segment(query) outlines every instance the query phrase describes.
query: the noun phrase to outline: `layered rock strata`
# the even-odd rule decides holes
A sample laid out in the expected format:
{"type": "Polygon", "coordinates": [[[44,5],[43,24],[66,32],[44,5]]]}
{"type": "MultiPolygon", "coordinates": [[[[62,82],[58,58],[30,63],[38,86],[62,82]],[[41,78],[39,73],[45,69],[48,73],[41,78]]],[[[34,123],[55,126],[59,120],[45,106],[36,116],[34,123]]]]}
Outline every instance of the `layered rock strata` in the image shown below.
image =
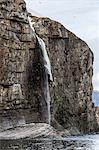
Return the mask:
{"type": "Polygon", "coordinates": [[[47,80],[47,76],[41,59],[41,52],[39,47],[39,43],[37,41],[35,33],[33,31],[30,26],[28,18],[28,14],[26,9],[26,5],[24,1],[22,0],[3,0],[1,1],[0,2],[0,61],[0,115],[0,129],[1,131],[5,129],[11,128],[25,124],[31,123],[34,122],[44,122],[48,123],[49,122],[48,115],[48,105],[46,102],[46,93],[44,89],[47,86],[45,82],[47,80]]]}
{"type": "Polygon", "coordinates": [[[61,126],[63,128],[67,129],[76,128],[80,130],[82,132],[88,132],[93,131],[96,129],[97,125],[95,114],[95,108],[93,103],[92,102],[92,92],[93,88],[92,86],[93,64],[93,54],[91,50],[86,43],[69,31],[62,25],[59,23],[48,18],[42,18],[32,17],[31,15],[32,21],[33,19],[34,28],[37,34],[45,41],[46,45],[49,55],[51,61],[53,78],[54,78],[54,82],[52,86],[50,87],[51,99],[51,107],[52,123],[56,128],[61,126]]]}
{"type": "Polygon", "coordinates": [[[64,26],[59,23],[48,18],[43,18],[31,17],[34,23],[34,31],[29,23],[29,15],[26,9],[26,5],[24,0],[1,0],[0,3],[0,58],[0,126],[0,131],[1,131],[26,125],[32,123],[49,123],[49,102],[47,101],[48,95],[48,84],[50,85],[51,107],[51,123],[55,128],[59,130],[68,129],[72,134],[72,129],[78,131],[86,133],[86,132],[95,131],[97,124],[95,113],[95,108],[92,102],[92,90],[93,58],[93,54],[87,44],[65,28],[64,26]],[[51,63],[52,69],[53,82],[50,82],[49,77],[47,73],[45,68],[40,45],[37,39],[37,36],[43,39],[45,43],[46,49],[51,63]]]}

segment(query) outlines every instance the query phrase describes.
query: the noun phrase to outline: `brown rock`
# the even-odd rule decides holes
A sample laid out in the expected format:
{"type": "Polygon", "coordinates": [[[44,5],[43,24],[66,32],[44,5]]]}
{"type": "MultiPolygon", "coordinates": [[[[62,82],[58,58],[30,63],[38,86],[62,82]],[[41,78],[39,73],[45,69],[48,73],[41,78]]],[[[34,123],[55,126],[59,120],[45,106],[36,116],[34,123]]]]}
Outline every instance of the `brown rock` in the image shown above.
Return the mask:
{"type": "Polygon", "coordinates": [[[63,25],[48,18],[42,18],[32,17],[36,33],[34,33],[30,27],[28,19],[28,15],[25,4],[24,0],[1,0],[0,3],[0,131],[10,128],[12,128],[35,122],[42,122],[49,123],[49,110],[48,112],[49,105],[46,100],[47,98],[47,85],[48,77],[45,69],[42,62],[42,54],[36,36],[37,33],[45,42],[47,51],[51,62],[54,81],[50,86],[51,104],[51,119],[52,125],[58,129],[62,130],[67,129],[72,133],[77,131],[77,133],[82,132],[86,132],[95,131],[97,126],[97,122],[95,114],[95,108],[92,102],[92,85],[93,63],[93,54],[87,44],[65,28],[63,25]]]}
{"type": "Polygon", "coordinates": [[[22,0],[6,0],[8,1],[3,0],[1,1],[0,2],[0,12],[1,16],[0,21],[0,130],[2,130],[33,122],[47,122],[47,113],[45,113],[47,108],[46,103],[43,99],[44,99],[44,89],[42,88],[43,84],[43,81],[41,81],[43,75],[44,70],[41,71],[41,67],[43,67],[40,63],[40,52],[35,36],[35,34],[30,27],[28,19],[28,14],[26,9],[25,2],[22,0]]]}
{"type": "Polygon", "coordinates": [[[59,124],[64,128],[66,129],[75,128],[79,129],[79,131],[84,132],[88,132],[93,131],[96,129],[97,125],[95,115],[95,108],[92,103],[92,86],[93,64],[93,54],[91,50],[86,43],[77,37],[72,33],[66,29],[65,28],[64,26],[59,23],[48,18],[38,18],[32,17],[33,22],[35,22],[34,25],[35,30],[38,35],[45,41],[52,67],[52,71],[54,79],[54,82],[50,89],[51,95],[51,107],[52,121],[52,125],[54,125],[57,129],[57,124],[59,124]]]}

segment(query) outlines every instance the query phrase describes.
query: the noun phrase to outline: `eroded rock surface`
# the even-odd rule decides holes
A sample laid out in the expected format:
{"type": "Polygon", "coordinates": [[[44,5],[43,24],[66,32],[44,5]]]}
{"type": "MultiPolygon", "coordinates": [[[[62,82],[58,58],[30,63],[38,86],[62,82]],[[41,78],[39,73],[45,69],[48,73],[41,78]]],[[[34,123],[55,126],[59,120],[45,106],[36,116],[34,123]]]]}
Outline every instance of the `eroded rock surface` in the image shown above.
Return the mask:
{"type": "Polygon", "coordinates": [[[46,76],[45,71],[41,63],[41,60],[39,46],[37,42],[35,34],[31,28],[29,23],[27,10],[26,9],[26,5],[24,1],[22,0],[4,0],[0,1],[0,129],[1,131],[8,128],[15,127],[18,125],[26,124],[34,122],[48,122],[47,106],[46,101],[46,95],[44,92],[45,81],[47,77],[46,76]]]}
{"type": "Polygon", "coordinates": [[[98,131],[99,129],[99,106],[97,106],[96,109],[96,114],[95,112],[96,116],[96,117],[98,125],[98,131]]]}
{"type": "Polygon", "coordinates": [[[5,131],[3,130],[14,128],[35,122],[36,123],[49,123],[49,119],[48,104],[46,101],[47,93],[47,82],[49,78],[46,73],[45,69],[42,62],[42,55],[39,44],[37,40],[37,35],[44,40],[51,64],[52,68],[53,82],[48,81],[50,85],[51,105],[51,120],[52,124],[56,129],[61,130],[67,129],[72,133],[87,132],[91,131],[95,131],[97,124],[94,105],[92,102],[92,90],[93,58],[93,54],[87,44],[83,41],[70,32],[63,26],[59,23],[51,20],[47,18],[42,18],[32,17],[34,24],[34,32],[29,23],[28,14],[24,0],[1,0],[0,3],[0,131],[5,131]]]}
{"type": "Polygon", "coordinates": [[[61,126],[62,127],[67,129],[76,128],[80,130],[82,132],[88,132],[93,131],[96,129],[97,125],[95,115],[95,108],[93,103],[92,102],[92,91],[93,87],[92,86],[93,64],[93,54],[91,50],[88,46],[87,44],[65,28],[64,26],[59,23],[48,18],[42,18],[32,17],[34,23],[34,27],[36,31],[37,34],[45,41],[46,45],[49,55],[51,61],[53,77],[54,79],[54,83],[51,87],[50,89],[51,95],[51,103],[52,123],[56,128],[61,126]]]}
{"type": "Polygon", "coordinates": [[[31,139],[43,137],[43,138],[45,137],[49,137],[53,138],[54,137],[59,136],[54,128],[49,125],[50,124],[42,123],[30,123],[32,124],[28,124],[21,126],[19,126],[15,128],[11,128],[0,133],[0,140],[3,139],[7,140],[10,139],[10,140],[13,139],[21,139],[25,138],[26,140],[26,138],[31,139]]]}

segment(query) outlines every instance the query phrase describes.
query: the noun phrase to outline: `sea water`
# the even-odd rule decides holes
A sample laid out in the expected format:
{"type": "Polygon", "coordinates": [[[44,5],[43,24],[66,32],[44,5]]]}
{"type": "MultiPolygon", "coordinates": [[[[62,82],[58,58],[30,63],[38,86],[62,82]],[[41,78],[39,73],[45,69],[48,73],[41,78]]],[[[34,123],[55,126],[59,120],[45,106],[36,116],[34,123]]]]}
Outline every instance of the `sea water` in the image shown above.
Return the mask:
{"type": "Polygon", "coordinates": [[[99,150],[99,134],[95,135],[89,135],[79,136],[75,136],[63,138],[44,138],[28,139],[12,140],[1,140],[0,143],[0,150],[99,150]]]}

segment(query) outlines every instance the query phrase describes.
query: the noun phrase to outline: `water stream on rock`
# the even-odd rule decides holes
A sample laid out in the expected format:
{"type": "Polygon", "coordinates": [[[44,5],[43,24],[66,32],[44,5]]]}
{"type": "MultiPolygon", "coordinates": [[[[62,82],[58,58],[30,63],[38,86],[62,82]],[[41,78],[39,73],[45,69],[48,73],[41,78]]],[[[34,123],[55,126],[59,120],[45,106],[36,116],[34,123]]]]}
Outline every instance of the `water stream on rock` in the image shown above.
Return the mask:
{"type": "MultiPolygon", "coordinates": [[[[50,118],[51,114],[50,116],[50,101],[51,101],[50,97],[49,84],[49,79],[52,83],[53,81],[53,79],[51,69],[51,65],[50,60],[48,56],[45,44],[43,40],[37,35],[36,36],[35,30],[33,26],[33,23],[31,17],[28,17],[29,23],[31,28],[34,33],[35,33],[38,44],[41,51],[40,54],[41,56],[43,61],[41,62],[44,67],[44,72],[45,72],[44,76],[45,76],[43,80],[44,80],[43,83],[44,81],[42,88],[43,86],[44,100],[46,101],[47,107],[47,111],[46,113],[43,109],[43,112],[48,114],[45,120],[49,120],[46,122],[50,124],[50,122],[51,118],[50,120],[51,116],[50,118]]],[[[46,116],[45,114],[44,116],[46,116]]]]}
{"type": "Polygon", "coordinates": [[[45,49],[45,44],[43,40],[37,36],[37,41],[38,39],[39,46],[41,50],[41,52],[43,59],[43,64],[45,68],[45,72],[47,75],[45,76],[47,76],[45,81],[43,82],[47,82],[45,84],[44,94],[45,96],[43,97],[46,97],[46,101],[48,110],[47,114],[48,112],[48,122],[50,125],[50,117],[51,119],[50,114],[50,101],[51,101],[50,97],[49,84],[49,80],[52,81],[53,81],[51,70],[50,60],[49,59],[46,48],[45,49]]]}

